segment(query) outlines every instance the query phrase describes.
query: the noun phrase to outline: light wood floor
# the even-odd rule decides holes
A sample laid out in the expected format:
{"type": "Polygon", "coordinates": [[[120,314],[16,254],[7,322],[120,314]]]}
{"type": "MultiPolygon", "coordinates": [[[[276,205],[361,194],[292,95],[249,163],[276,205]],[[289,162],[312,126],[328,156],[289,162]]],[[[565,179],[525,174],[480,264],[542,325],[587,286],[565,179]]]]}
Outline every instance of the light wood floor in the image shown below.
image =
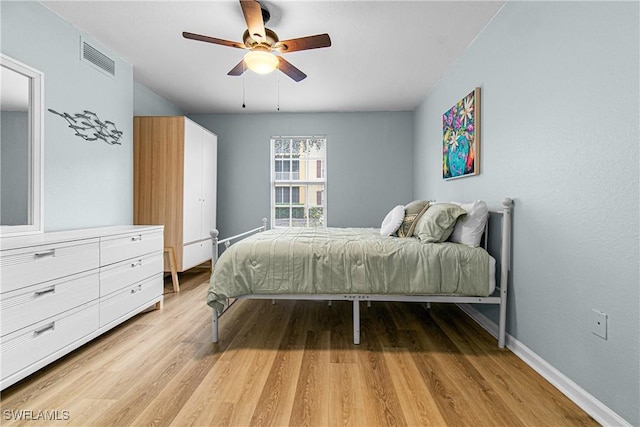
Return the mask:
{"type": "Polygon", "coordinates": [[[586,426],[598,424],[508,350],[498,350],[496,341],[453,305],[434,305],[430,313],[418,304],[376,303],[370,308],[362,305],[362,345],[351,344],[351,303],[342,301],[332,303],[282,301],[273,306],[269,301],[239,301],[220,320],[221,344],[210,343],[210,311],[204,302],[209,272],[203,271],[181,274],[181,293],[173,294],[167,280],[164,309],[140,315],[35,374],[2,392],[2,425],[92,425],[115,426],[138,425],[222,425],[239,426],[252,425],[387,426],[391,425],[438,426],[586,426]],[[57,411],[58,417],[69,420],[18,422],[10,417],[11,411],[29,411],[36,417],[39,411],[57,411]]]}

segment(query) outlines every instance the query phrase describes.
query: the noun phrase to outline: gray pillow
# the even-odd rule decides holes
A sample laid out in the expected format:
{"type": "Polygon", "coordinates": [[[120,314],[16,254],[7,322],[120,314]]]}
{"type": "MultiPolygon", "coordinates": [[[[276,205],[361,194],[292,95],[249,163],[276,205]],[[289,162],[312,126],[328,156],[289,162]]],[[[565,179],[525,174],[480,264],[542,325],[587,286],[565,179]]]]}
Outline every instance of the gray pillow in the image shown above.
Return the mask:
{"type": "Polygon", "coordinates": [[[467,212],[459,206],[449,203],[438,203],[430,205],[426,212],[420,218],[417,222],[414,230],[413,235],[419,238],[421,242],[426,243],[442,242],[447,240],[455,227],[457,219],[467,212]]]}
{"type": "Polygon", "coordinates": [[[404,217],[403,221],[397,230],[397,237],[412,237],[415,226],[420,217],[426,212],[429,206],[429,201],[423,200],[417,200],[407,204],[404,208],[404,217]]]}

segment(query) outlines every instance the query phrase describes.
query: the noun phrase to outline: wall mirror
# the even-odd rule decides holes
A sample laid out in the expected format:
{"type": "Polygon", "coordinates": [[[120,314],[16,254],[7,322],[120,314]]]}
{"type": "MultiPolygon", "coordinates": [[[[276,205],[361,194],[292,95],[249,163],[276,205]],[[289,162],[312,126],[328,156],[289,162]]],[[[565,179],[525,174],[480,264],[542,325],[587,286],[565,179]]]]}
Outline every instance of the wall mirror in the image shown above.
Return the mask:
{"type": "Polygon", "coordinates": [[[43,232],[42,160],[43,142],[44,77],[43,73],[1,53],[0,62],[0,183],[0,234],[4,236],[43,232]]]}

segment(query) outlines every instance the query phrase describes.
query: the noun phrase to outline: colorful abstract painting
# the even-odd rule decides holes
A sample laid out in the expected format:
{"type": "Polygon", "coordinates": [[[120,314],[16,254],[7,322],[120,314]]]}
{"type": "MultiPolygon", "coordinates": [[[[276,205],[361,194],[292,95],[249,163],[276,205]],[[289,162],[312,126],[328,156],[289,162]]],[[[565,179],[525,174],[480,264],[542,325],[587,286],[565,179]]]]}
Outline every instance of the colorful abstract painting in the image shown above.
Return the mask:
{"type": "Polygon", "coordinates": [[[442,167],[443,179],[451,179],[475,175],[479,174],[480,122],[480,88],[475,88],[473,91],[459,101],[451,108],[443,114],[443,160],[442,167]]]}

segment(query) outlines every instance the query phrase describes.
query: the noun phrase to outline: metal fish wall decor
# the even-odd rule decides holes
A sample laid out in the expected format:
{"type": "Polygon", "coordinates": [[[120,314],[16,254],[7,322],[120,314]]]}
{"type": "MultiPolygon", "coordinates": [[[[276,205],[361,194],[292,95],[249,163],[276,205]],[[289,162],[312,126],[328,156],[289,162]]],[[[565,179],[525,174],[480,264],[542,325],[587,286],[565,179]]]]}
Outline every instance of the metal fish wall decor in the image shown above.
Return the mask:
{"type": "Polygon", "coordinates": [[[69,127],[75,131],[75,135],[80,137],[87,141],[94,141],[101,140],[110,145],[122,145],[119,141],[124,132],[118,130],[113,122],[107,120],[102,122],[95,113],[86,110],[82,113],[76,113],[73,116],[67,113],[60,113],[52,109],[47,110],[63,118],[69,123],[69,127]]]}

